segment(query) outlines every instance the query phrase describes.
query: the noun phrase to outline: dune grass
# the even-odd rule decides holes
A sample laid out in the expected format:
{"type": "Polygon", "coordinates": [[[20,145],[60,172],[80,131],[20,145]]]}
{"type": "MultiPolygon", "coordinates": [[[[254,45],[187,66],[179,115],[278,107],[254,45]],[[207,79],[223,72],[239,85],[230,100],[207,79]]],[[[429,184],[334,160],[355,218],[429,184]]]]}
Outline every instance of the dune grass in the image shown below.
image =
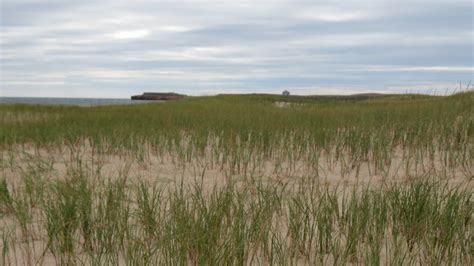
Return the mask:
{"type": "Polygon", "coordinates": [[[16,225],[2,228],[3,262],[7,264],[24,263],[46,263],[47,256],[59,264],[127,264],[136,265],[179,264],[206,265],[227,264],[345,264],[350,263],[381,264],[471,264],[473,259],[472,245],[473,233],[472,211],[473,207],[472,191],[462,186],[453,186],[445,182],[425,177],[398,184],[393,183],[352,187],[330,187],[319,183],[314,179],[283,183],[274,181],[266,182],[256,179],[240,184],[228,183],[224,186],[217,186],[205,194],[198,183],[187,185],[180,183],[164,186],[142,182],[135,186],[127,186],[123,179],[95,182],[81,172],[74,172],[64,180],[24,179],[21,185],[9,188],[3,181],[1,189],[2,214],[16,225]],[[21,236],[15,235],[15,228],[21,228],[21,236]],[[28,190],[30,186],[34,188],[34,193],[28,190]]]}
{"type": "MultiPolygon", "coordinates": [[[[293,134],[298,139],[305,139],[309,134],[311,140],[321,145],[327,145],[336,138],[340,131],[346,132],[342,137],[349,137],[353,134],[359,134],[363,142],[369,142],[373,134],[377,134],[375,140],[390,138],[394,141],[420,145],[430,144],[436,136],[439,142],[456,133],[472,135],[472,104],[474,100],[474,92],[466,92],[447,97],[418,97],[408,100],[394,96],[377,98],[373,100],[341,102],[337,101],[309,101],[306,97],[291,96],[287,98],[280,96],[226,96],[190,98],[164,104],[148,104],[128,106],[106,106],[90,107],[11,105],[0,105],[0,111],[3,119],[0,134],[0,143],[4,146],[21,143],[32,142],[42,145],[75,143],[87,139],[93,143],[123,147],[130,147],[147,142],[153,145],[159,145],[162,140],[179,142],[183,136],[193,135],[192,142],[202,149],[208,139],[209,131],[221,138],[224,143],[235,144],[236,136],[242,141],[251,141],[249,136],[253,136],[253,141],[268,144],[282,136],[293,134]],[[289,108],[276,108],[274,102],[286,101],[292,104],[289,108]]],[[[353,143],[349,138],[348,145],[353,143]]]]}
{"type": "Polygon", "coordinates": [[[474,142],[474,92],[465,92],[445,97],[402,95],[347,98],[329,97],[321,98],[262,95],[223,95],[212,97],[195,97],[173,102],[127,106],[72,107],[64,106],[0,105],[1,123],[0,132],[1,168],[0,189],[0,260],[2,265],[67,264],[89,264],[156,265],[160,264],[229,265],[301,264],[306,265],[389,264],[468,265],[473,263],[473,203],[472,194],[474,142]],[[141,179],[126,166],[112,173],[103,171],[106,161],[116,159],[140,165],[145,171],[155,164],[172,163],[177,173],[193,169],[193,176],[169,180],[165,172],[150,173],[155,177],[141,179]],[[219,173],[214,183],[204,183],[210,170],[219,173]],[[382,177],[373,182],[371,176],[382,177]]]}
{"type": "Polygon", "coordinates": [[[256,95],[242,96],[234,95],[191,98],[164,104],[149,104],[129,106],[110,106],[92,107],[5,105],[0,106],[0,112],[5,118],[0,129],[0,144],[3,151],[19,151],[18,146],[32,145],[37,149],[68,149],[74,151],[86,145],[92,146],[94,154],[106,154],[131,153],[143,161],[150,154],[160,155],[169,154],[184,162],[199,158],[206,158],[208,164],[232,167],[232,173],[246,172],[252,164],[268,160],[279,161],[292,165],[297,161],[303,162],[311,174],[317,174],[320,154],[324,154],[343,165],[348,170],[367,162],[373,163],[372,171],[387,172],[391,166],[390,162],[396,150],[403,154],[407,169],[418,165],[441,164],[443,171],[461,170],[465,176],[472,176],[474,118],[473,111],[474,93],[466,92],[447,97],[414,97],[407,99],[403,96],[380,97],[370,100],[342,102],[336,100],[312,101],[304,97],[260,96],[256,95]],[[288,100],[291,104],[287,107],[279,108],[275,106],[275,101],[288,100]]]}

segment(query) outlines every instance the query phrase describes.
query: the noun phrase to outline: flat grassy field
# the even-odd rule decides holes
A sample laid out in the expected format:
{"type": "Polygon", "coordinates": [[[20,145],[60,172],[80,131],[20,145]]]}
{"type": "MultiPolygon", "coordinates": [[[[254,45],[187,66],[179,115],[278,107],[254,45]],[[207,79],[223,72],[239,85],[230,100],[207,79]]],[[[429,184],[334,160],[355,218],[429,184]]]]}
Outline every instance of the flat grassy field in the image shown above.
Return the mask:
{"type": "Polygon", "coordinates": [[[442,97],[419,95],[361,95],[349,97],[333,96],[317,97],[261,95],[221,95],[209,97],[194,97],[163,103],[90,107],[13,105],[0,105],[0,169],[0,265],[67,265],[267,265],[271,264],[308,265],[336,265],[359,264],[382,265],[470,265],[474,263],[473,169],[474,155],[474,91],[442,97]]]}

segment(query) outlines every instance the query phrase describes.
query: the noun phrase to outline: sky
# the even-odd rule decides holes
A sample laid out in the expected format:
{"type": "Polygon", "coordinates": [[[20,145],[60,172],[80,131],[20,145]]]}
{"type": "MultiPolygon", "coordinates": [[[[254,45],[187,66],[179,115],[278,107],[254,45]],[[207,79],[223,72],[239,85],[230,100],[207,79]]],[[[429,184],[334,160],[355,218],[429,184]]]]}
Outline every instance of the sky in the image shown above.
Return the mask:
{"type": "Polygon", "coordinates": [[[390,93],[399,92],[443,94],[473,80],[474,38],[474,8],[471,0],[402,0],[394,1],[372,0],[343,1],[291,0],[230,1],[200,0],[127,1],[67,0],[0,0],[0,96],[41,97],[78,97],[125,98],[144,92],[176,92],[191,95],[211,95],[221,93],[281,93],[285,88],[293,94],[349,94],[369,92],[390,93]]]}

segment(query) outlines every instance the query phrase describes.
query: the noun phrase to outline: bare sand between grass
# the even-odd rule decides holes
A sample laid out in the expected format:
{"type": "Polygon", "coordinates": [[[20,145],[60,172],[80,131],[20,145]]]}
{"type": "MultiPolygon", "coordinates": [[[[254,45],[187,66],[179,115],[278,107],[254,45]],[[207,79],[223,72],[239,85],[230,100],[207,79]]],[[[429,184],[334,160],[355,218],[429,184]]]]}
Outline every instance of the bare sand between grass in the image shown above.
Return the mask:
{"type": "Polygon", "coordinates": [[[61,179],[67,176],[68,172],[75,169],[85,171],[89,176],[110,179],[114,179],[126,176],[129,182],[149,181],[154,182],[190,182],[203,181],[206,187],[225,183],[231,179],[236,180],[251,178],[259,178],[279,180],[290,180],[294,178],[315,178],[328,184],[338,184],[342,182],[349,184],[380,182],[403,181],[415,176],[431,176],[443,177],[453,182],[473,181],[472,170],[459,167],[450,169],[442,164],[442,158],[433,158],[429,156],[413,158],[407,157],[401,149],[395,149],[381,170],[372,162],[367,161],[351,162],[347,155],[339,155],[337,159],[321,152],[316,163],[296,159],[292,160],[285,158],[266,158],[257,162],[248,162],[237,165],[231,165],[227,162],[217,162],[208,157],[199,157],[183,160],[178,159],[176,155],[168,153],[161,154],[149,153],[143,158],[139,158],[134,154],[98,154],[89,146],[85,146],[74,152],[56,149],[48,150],[44,149],[38,150],[29,147],[20,152],[12,151],[3,151],[1,163],[2,176],[12,183],[26,173],[35,171],[46,177],[54,179],[61,179]]]}

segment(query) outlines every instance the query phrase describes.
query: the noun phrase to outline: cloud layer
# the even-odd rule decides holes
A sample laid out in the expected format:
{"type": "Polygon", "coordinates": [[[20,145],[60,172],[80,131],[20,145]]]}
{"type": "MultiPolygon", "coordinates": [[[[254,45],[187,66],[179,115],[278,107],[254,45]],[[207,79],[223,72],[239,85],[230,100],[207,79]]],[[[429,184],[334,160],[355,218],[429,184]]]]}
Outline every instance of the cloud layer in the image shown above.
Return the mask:
{"type": "Polygon", "coordinates": [[[419,1],[379,1],[371,0],[349,1],[213,1],[170,1],[2,0],[0,28],[1,92],[3,96],[113,97],[126,97],[145,91],[173,91],[195,95],[229,92],[279,92],[285,88],[295,93],[313,94],[332,93],[353,93],[371,91],[386,92],[417,91],[452,88],[460,81],[468,82],[474,75],[473,58],[473,6],[471,0],[419,1]]]}

